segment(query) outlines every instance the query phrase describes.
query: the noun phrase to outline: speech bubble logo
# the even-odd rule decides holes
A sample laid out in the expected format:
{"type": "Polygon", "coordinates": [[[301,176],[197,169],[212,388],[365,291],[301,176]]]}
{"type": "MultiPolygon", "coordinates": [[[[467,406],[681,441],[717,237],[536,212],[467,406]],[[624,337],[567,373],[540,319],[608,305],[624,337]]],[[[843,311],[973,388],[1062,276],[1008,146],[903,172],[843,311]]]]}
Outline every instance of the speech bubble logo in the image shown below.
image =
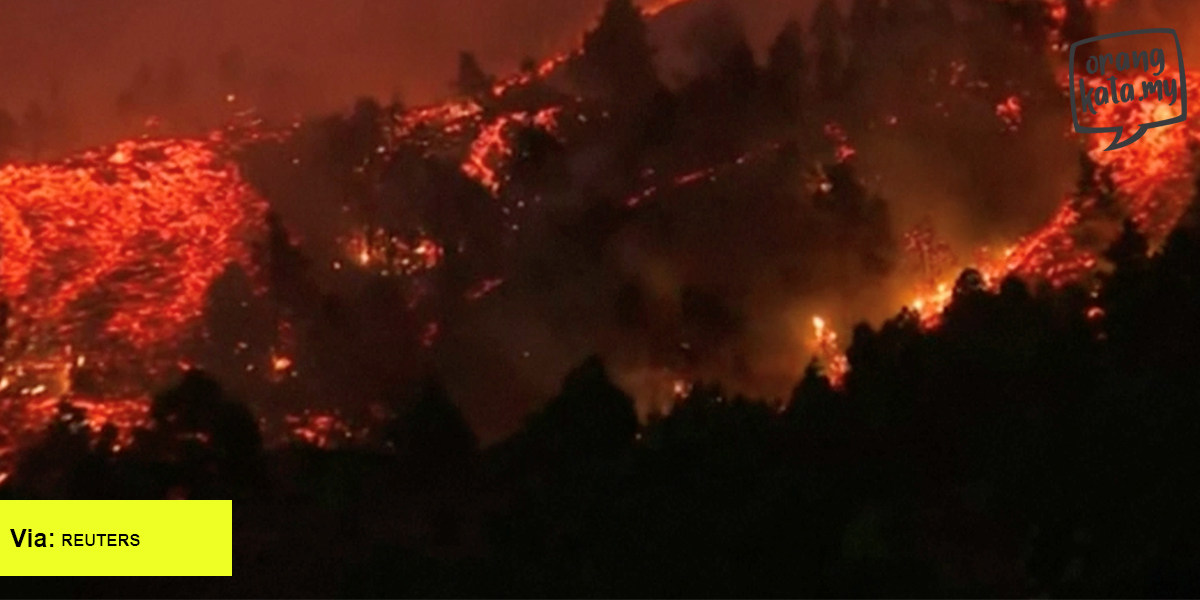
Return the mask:
{"type": "Polygon", "coordinates": [[[1069,69],[1069,82],[1071,86],[1071,106],[1073,123],[1077,132],[1084,134],[1115,133],[1113,141],[1105,150],[1106,152],[1123,148],[1139,140],[1151,129],[1184,122],[1187,117],[1187,96],[1186,77],[1180,40],[1175,28],[1149,28],[1102,35],[1081,40],[1071,44],[1068,63],[1069,69]],[[1138,130],[1131,136],[1122,141],[1121,137],[1125,129],[1121,126],[1097,127],[1084,126],[1080,122],[1076,101],[1076,80],[1074,76],[1075,55],[1077,48],[1083,45],[1104,40],[1141,34],[1169,34],[1173,37],[1176,47],[1179,78],[1179,95],[1181,99],[1181,114],[1171,118],[1138,125],[1138,130]]]}

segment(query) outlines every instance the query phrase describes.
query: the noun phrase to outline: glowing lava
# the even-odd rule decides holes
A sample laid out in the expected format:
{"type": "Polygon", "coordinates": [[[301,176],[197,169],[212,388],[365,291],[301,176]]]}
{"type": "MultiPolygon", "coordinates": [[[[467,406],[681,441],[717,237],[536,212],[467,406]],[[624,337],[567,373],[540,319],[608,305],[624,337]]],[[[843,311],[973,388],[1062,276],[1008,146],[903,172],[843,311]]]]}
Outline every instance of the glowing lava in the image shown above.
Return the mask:
{"type": "Polygon", "coordinates": [[[197,330],[210,284],[233,262],[250,269],[251,238],[261,229],[266,205],[242,180],[235,165],[223,157],[229,150],[218,134],[207,140],[129,141],[54,163],[6,166],[0,173],[0,297],[10,312],[0,358],[0,455],[5,455],[56,418],[60,400],[85,412],[83,424],[95,433],[108,424],[118,433],[112,452],[129,444],[132,430],[147,424],[149,403],[142,393],[151,378],[179,360],[178,344],[197,330]],[[92,381],[89,392],[102,397],[82,399],[73,388],[76,372],[85,369],[104,382],[92,381]]]}
{"type": "Polygon", "coordinates": [[[200,317],[210,283],[232,262],[249,267],[251,235],[261,227],[266,205],[242,180],[235,165],[222,157],[216,143],[197,140],[130,141],[53,164],[13,165],[0,170],[0,291],[10,304],[14,326],[4,354],[8,362],[28,355],[43,356],[68,347],[78,354],[102,353],[115,343],[142,352],[176,342],[200,317]]]}

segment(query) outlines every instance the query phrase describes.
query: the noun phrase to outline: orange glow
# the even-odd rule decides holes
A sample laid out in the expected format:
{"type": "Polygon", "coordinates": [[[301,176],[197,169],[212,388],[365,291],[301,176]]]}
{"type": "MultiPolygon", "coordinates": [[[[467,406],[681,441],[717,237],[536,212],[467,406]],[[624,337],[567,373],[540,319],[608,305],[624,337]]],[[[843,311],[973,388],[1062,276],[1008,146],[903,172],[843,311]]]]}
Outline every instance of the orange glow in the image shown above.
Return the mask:
{"type": "Polygon", "coordinates": [[[505,182],[501,170],[505,163],[514,153],[511,136],[520,128],[534,126],[553,134],[557,129],[557,118],[562,108],[555,107],[542,110],[536,113],[520,112],[502,115],[482,127],[478,135],[472,143],[468,154],[461,167],[464,174],[476,181],[490,192],[494,197],[498,197],[502,186],[505,182]]]}
{"type": "Polygon", "coordinates": [[[104,376],[107,388],[122,396],[146,383],[143,378],[170,370],[179,359],[174,346],[197,331],[210,284],[233,262],[252,272],[251,243],[261,230],[267,205],[242,179],[234,163],[223,158],[233,149],[217,133],[207,140],[129,140],[110,148],[90,151],[56,163],[9,165],[0,171],[0,294],[11,303],[10,338],[0,353],[0,374],[6,382],[0,396],[35,398],[64,396],[70,393],[70,370],[85,365],[104,376]]]}
{"type": "Polygon", "coordinates": [[[391,235],[384,229],[378,228],[373,230],[359,230],[344,240],[345,251],[348,258],[361,267],[377,271],[383,276],[400,275],[410,276],[435,269],[440,265],[444,256],[444,248],[437,242],[421,233],[410,239],[405,239],[397,235],[391,235]]]}
{"type": "Polygon", "coordinates": [[[484,279],[466,294],[467,299],[473,301],[478,301],[489,295],[504,284],[505,280],[501,278],[484,279]]]}
{"type": "Polygon", "coordinates": [[[1008,131],[1016,131],[1019,127],[1022,121],[1022,113],[1023,109],[1020,97],[1015,95],[1011,95],[995,107],[995,113],[1005,124],[1008,131]]]}
{"type": "Polygon", "coordinates": [[[301,413],[287,416],[285,420],[287,424],[289,434],[294,442],[324,448],[328,448],[350,443],[357,437],[365,435],[366,431],[356,431],[347,423],[337,411],[327,412],[306,410],[301,413]]]}
{"type": "MultiPolygon", "coordinates": [[[[59,398],[26,399],[22,398],[2,398],[0,402],[0,480],[7,478],[13,466],[14,453],[17,447],[35,441],[39,432],[44,431],[58,415],[59,398]]],[[[146,427],[149,423],[150,400],[144,398],[130,399],[72,399],[68,401],[73,407],[85,411],[84,425],[91,434],[99,434],[104,427],[111,425],[118,435],[109,451],[118,452],[126,448],[132,443],[135,430],[146,427]]]]}
{"type": "Polygon", "coordinates": [[[843,163],[854,157],[858,151],[850,144],[848,135],[841,125],[835,122],[829,122],[824,126],[824,131],[829,140],[835,144],[835,157],[838,163],[843,163]]]}
{"type": "MultiPolygon", "coordinates": [[[[1152,243],[1161,243],[1186,211],[1192,199],[1192,147],[1200,141],[1200,129],[1192,121],[1150,130],[1142,139],[1118,151],[1104,151],[1112,141],[1112,134],[1084,135],[1088,156],[1110,177],[1117,191],[1117,200],[1126,215],[1135,222],[1152,243]]],[[[1095,208],[1096,199],[1068,197],[1045,226],[1015,243],[998,255],[982,252],[974,267],[980,271],[987,285],[994,287],[1007,276],[1014,275],[1045,280],[1057,287],[1078,280],[1095,269],[1098,259],[1093,253],[1078,246],[1072,232],[1095,208]]],[[[1136,130],[1136,126],[1176,114],[1164,102],[1136,101],[1098,107],[1097,115],[1084,114],[1084,122],[1091,126],[1124,126],[1126,138],[1136,130]]],[[[925,327],[935,327],[952,296],[952,281],[944,281],[934,290],[919,293],[909,305],[920,314],[925,327]]],[[[1146,76],[1118,76],[1117,86],[1130,82],[1139,91],[1146,76]]],[[[1200,76],[1199,72],[1189,75],[1188,97],[1196,97],[1200,76]]],[[[1108,84],[1095,77],[1088,81],[1089,88],[1108,84]]],[[[1088,316],[1093,319],[1102,317],[1100,309],[1093,309],[1088,316]]],[[[1169,69],[1160,76],[1164,79],[1179,76],[1169,69]]]]}
{"type": "MultiPolygon", "coordinates": [[[[1193,161],[1190,145],[1200,142],[1200,130],[1193,118],[1183,123],[1152,129],[1140,140],[1118,151],[1104,152],[1112,140],[1112,134],[1087,135],[1089,157],[1099,165],[1109,170],[1114,184],[1122,193],[1130,216],[1150,238],[1162,240],[1173,228],[1190,203],[1193,161]]],[[[1124,138],[1132,134],[1138,124],[1147,123],[1179,114],[1179,102],[1172,108],[1162,101],[1107,103],[1098,109],[1098,114],[1086,119],[1090,126],[1125,126],[1124,138]]],[[[1117,88],[1126,83],[1131,83],[1140,95],[1142,83],[1149,80],[1144,74],[1134,77],[1118,75],[1117,88]]],[[[1188,72],[1188,98],[1196,98],[1200,89],[1200,72],[1188,72]]],[[[1168,67],[1158,79],[1178,78],[1178,71],[1168,67]]],[[[1089,87],[1107,86],[1108,82],[1096,77],[1088,81],[1089,87]]]]}
{"type": "Polygon", "coordinates": [[[818,316],[813,316],[812,323],[814,328],[816,353],[825,370],[825,374],[833,387],[840,388],[844,382],[845,377],[849,370],[849,364],[847,358],[840,348],[837,333],[829,327],[824,319],[818,316]]]}
{"type": "Polygon", "coordinates": [[[680,401],[686,400],[691,393],[694,387],[692,383],[686,380],[681,379],[675,381],[672,385],[672,390],[673,400],[680,401]]]}

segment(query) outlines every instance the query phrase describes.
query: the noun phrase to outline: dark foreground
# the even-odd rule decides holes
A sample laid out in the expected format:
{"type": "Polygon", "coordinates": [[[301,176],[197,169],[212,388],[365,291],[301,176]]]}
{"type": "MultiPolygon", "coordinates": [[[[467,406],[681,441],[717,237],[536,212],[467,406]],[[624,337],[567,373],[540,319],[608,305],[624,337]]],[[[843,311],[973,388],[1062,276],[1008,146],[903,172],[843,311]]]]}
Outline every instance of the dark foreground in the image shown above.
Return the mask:
{"type": "Polygon", "coordinates": [[[369,450],[264,450],[250,414],[199,374],[155,400],[155,424],[126,452],[109,456],[66,420],[31,451],[3,492],[9,497],[235,498],[235,574],[234,578],[40,581],[18,595],[102,597],[539,596],[1184,596],[1200,593],[1197,506],[1200,326],[1200,238],[1191,214],[1160,254],[1147,259],[1144,240],[1128,231],[1107,255],[1116,266],[1097,300],[1081,289],[1033,292],[1015,280],[990,293],[966,272],[940,328],[923,333],[912,315],[902,314],[878,331],[860,327],[848,355],[853,369],[840,392],[813,368],[785,409],[700,387],[670,416],[639,427],[629,398],[610,383],[600,361],[589,361],[567,379],[560,394],[508,441],[484,451],[435,381],[387,433],[388,443],[369,450]],[[1103,320],[1084,316],[1093,305],[1104,309],[1103,320]]]}

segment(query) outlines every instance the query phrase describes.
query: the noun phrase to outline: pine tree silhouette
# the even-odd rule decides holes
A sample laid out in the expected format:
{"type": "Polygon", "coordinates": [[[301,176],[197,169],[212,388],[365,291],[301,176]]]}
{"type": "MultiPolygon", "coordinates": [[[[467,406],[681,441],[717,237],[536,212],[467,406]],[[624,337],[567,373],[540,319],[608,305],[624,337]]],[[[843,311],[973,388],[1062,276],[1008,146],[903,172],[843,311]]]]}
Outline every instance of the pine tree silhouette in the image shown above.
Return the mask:
{"type": "Polygon", "coordinates": [[[814,38],[817,44],[816,71],[816,81],[819,97],[828,102],[836,101],[844,91],[845,57],[843,46],[843,38],[844,20],[834,0],[822,0],[814,13],[810,27],[810,36],[814,38]]]}
{"type": "Polygon", "coordinates": [[[459,54],[458,74],[454,84],[455,89],[460,95],[476,97],[487,94],[491,89],[493,77],[487,74],[480,65],[474,53],[464,51],[459,54]]]}
{"type": "Polygon", "coordinates": [[[571,64],[570,71],[574,83],[585,93],[605,100],[636,105],[651,97],[661,87],[654,64],[654,51],[649,42],[646,23],[640,10],[629,0],[609,0],[597,26],[584,36],[581,55],[571,64]]]}
{"type": "Polygon", "coordinates": [[[808,81],[809,74],[802,27],[798,20],[792,19],[787,22],[770,47],[768,53],[768,59],[764,77],[771,103],[790,118],[797,118],[809,96],[808,81]]]}

